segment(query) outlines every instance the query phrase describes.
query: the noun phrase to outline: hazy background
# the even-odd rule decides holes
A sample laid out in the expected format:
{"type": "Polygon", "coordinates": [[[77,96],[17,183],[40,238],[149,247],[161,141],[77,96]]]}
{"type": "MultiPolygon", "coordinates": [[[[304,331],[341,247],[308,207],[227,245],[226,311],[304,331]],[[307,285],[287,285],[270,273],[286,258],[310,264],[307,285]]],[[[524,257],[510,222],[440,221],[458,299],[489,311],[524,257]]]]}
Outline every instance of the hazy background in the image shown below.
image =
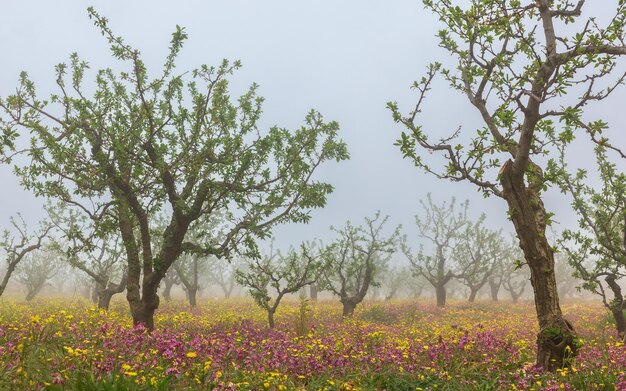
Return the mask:
{"type": "MultiPolygon", "coordinates": [[[[295,1],[291,0],[167,1],[115,1],[93,2],[98,12],[107,17],[113,30],[141,52],[150,69],[157,70],[163,64],[172,32],[177,24],[185,27],[189,37],[178,63],[178,70],[190,70],[202,64],[217,64],[224,58],[242,60],[243,68],[232,79],[234,96],[253,82],[260,84],[260,94],[266,98],[261,125],[299,128],[309,108],[316,108],[329,120],[338,120],[352,157],[348,162],[324,164],[316,178],[332,183],[336,188],[325,209],[314,211],[310,225],[284,226],[274,230],[280,248],[315,237],[330,239],[329,225],[341,226],[347,220],[360,221],[378,210],[391,216],[391,224],[404,224],[407,234],[414,235],[413,215],[420,211],[418,201],[431,192],[436,200],[446,200],[453,196],[470,199],[471,215],[476,217],[485,211],[490,225],[512,231],[505,217],[505,201],[494,197],[485,200],[471,184],[441,181],[418,170],[392,145],[402,129],[392,121],[385,102],[395,100],[408,112],[416,97],[409,87],[413,81],[420,78],[427,64],[435,60],[446,62],[450,57],[437,47],[435,35],[443,25],[416,0],[342,0],[295,1]]],[[[43,97],[53,90],[54,65],[67,59],[75,51],[95,69],[118,66],[109,55],[106,43],[87,16],[87,3],[80,1],[3,1],[0,16],[0,97],[14,92],[20,70],[28,71],[43,97]]],[[[442,85],[433,91],[422,118],[428,132],[445,136],[462,124],[468,132],[479,121],[475,111],[464,97],[442,85]]],[[[42,216],[41,201],[22,191],[7,166],[0,166],[0,228],[8,227],[8,217],[19,211],[33,224],[42,216]]],[[[625,140],[624,133],[626,93],[624,88],[601,106],[602,110],[589,109],[590,116],[609,120],[620,140],[625,140]]],[[[569,201],[554,189],[546,194],[546,208],[556,212],[555,220],[570,225],[576,220],[568,208],[569,201]]],[[[591,162],[592,156],[581,148],[574,162],[580,166],[591,162]]],[[[586,11],[605,12],[591,9],[590,3],[586,11]]]]}

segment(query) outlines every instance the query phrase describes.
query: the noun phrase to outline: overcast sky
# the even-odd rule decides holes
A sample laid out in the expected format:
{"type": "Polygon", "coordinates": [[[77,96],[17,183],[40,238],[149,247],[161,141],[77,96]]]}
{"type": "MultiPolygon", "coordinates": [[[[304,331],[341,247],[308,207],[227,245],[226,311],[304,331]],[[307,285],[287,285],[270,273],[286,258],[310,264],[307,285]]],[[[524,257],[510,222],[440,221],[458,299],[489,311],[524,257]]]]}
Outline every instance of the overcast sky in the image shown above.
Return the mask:
{"type": "MultiPolygon", "coordinates": [[[[244,67],[232,78],[235,90],[240,91],[253,82],[260,84],[260,94],[266,98],[262,125],[295,128],[301,125],[308,110],[315,107],[329,120],[337,120],[352,157],[350,161],[339,163],[330,162],[320,169],[317,178],[331,182],[335,188],[325,209],[315,211],[309,226],[281,227],[274,232],[281,247],[317,237],[329,239],[329,225],[341,226],[349,219],[355,222],[378,211],[391,216],[392,224],[403,224],[410,235],[415,233],[412,216],[419,211],[418,201],[431,192],[436,200],[446,200],[453,196],[470,200],[472,216],[487,212],[489,225],[511,229],[504,216],[505,202],[496,198],[484,199],[471,184],[442,182],[416,169],[410,161],[404,160],[394,143],[402,129],[392,121],[385,102],[394,100],[407,110],[415,101],[409,85],[420,77],[429,62],[449,58],[437,45],[435,35],[442,24],[415,0],[327,0],[307,1],[281,0],[174,1],[95,1],[95,9],[110,20],[110,26],[129,43],[140,50],[151,69],[162,65],[172,32],[177,24],[186,27],[189,36],[177,68],[184,71],[205,64],[218,64],[222,58],[240,59],[244,67]]],[[[27,70],[43,94],[51,91],[54,79],[53,65],[67,60],[70,53],[77,52],[96,69],[116,65],[109,55],[106,43],[86,15],[87,4],[81,1],[6,1],[0,14],[0,97],[14,92],[20,70],[27,70]]],[[[444,87],[433,93],[432,101],[422,115],[431,132],[443,136],[460,125],[476,123],[478,116],[464,98],[444,87]]],[[[21,190],[4,165],[0,170],[0,227],[6,227],[9,216],[20,210],[31,223],[42,215],[39,201],[21,190]]],[[[590,112],[624,131],[626,94],[623,90],[602,107],[592,108],[590,112]]],[[[574,221],[565,199],[553,190],[545,196],[548,208],[557,212],[556,220],[570,224],[574,221]]]]}

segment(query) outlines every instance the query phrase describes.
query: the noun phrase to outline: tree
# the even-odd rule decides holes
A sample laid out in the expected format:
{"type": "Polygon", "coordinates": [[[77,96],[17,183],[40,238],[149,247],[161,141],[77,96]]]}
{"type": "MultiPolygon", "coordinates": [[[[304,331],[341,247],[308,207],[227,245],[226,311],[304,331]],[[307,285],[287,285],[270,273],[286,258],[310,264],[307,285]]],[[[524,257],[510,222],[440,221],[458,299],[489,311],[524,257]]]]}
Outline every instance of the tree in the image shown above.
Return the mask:
{"type": "Polygon", "coordinates": [[[163,296],[166,301],[171,301],[171,290],[174,285],[179,285],[181,282],[177,272],[173,267],[167,271],[162,281],[164,284],[163,296]]]}
{"type": "Polygon", "coordinates": [[[384,272],[382,277],[384,292],[385,301],[389,301],[397,297],[398,293],[402,288],[406,286],[410,279],[411,275],[409,269],[405,266],[395,266],[388,268],[384,272]]]}
{"type": "Polygon", "coordinates": [[[127,269],[123,263],[122,256],[123,252],[121,236],[114,232],[108,232],[99,236],[92,225],[92,220],[87,217],[83,211],[71,209],[62,204],[46,206],[51,220],[63,237],[54,246],[64,248],[66,261],[71,267],[79,270],[84,273],[93,281],[92,300],[97,304],[98,308],[108,310],[113,296],[124,291],[126,287],[128,276],[127,269]],[[118,283],[113,282],[115,279],[118,283]]]}
{"type": "Polygon", "coordinates": [[[521,267],[523,265],[519,265],[520,267],[514,265],[510,265],[505,271],[502,281],[502,286],[511,296],[513,303],[517,303],[519,299],[523,294],[525,290],[526,286],[528,282],[528,278],[525,272],[521,267]]]}
{"type": "Polygon", "coordinates": [[[499,300],[498,296],[500,289],[502,286],[504,271],[503,259],[499,259],[494,266],[493,270],[488,280],[490,296],[492,302],[498,302],[499,300]]]}
{"type": "Polygon", "coordinates": [[[501,231],[496,231],[490,230],[484,226],[485,215],[483,214],[476,222],[468,224],[460,235],[453,251],[453,257],[455,258],[457,270],[454,275],[462,283],[470,289],[468,302],[474,302],[478,291],[488,282],[497,266],[502,256],[502,238],[501,231]]]}
{"type": "Polygon", "coordinates": [[[422,243],[419,250],[416,254],[407,243],[406,235],[402,243],[402,250],[412,266],[414,273],[423,277],[434,287],[437,302],[437,306],[443,307],[446,303],[446,285],[454,276],[453,267],[450,263],[454,261],[452,254],[459,238],[459,233],[468,226],[467,209],[470,202],[466,201],[460,205],[460,210],[456,212],[456,201],[454,197],[450,203],[443,202],[441,206],[434,205],[430,192],[427,196],[427,203],[420,199],[420,203],[424,212],[424,217],[415,216],[415,222],[418,229],[418,236],[431,242],[433,246],[433,255],[426,255],[422,243]]]}
{"type": "Polygon", "coordinates": [[[235,252],[257,255],[256,240],[268,237],[274,225],[291,222],[308,222],[311,208],[323,207],[332,185],[312,180],[314,172],[324,161],[348,159],[346,145],[338,139],[338,123],[324,121],[319,113],[312,111],[306,116],[305,126],[293,132],[275,126],[265,133],[258,129],[262,101],[255,84],[239,99],[229,97],[228,78],[241,64],[225,61],[218,67],[203,66],[190,72],[174,73],[176,60],[187,37],[183,28],[176,27],[162,72],[152,79],[139,52],[113,33],[106,20],[89,7],[89,15],[108,42],[113,56],[127,66],[127,70],[117,73],[110,69],[97,70],[93,88],[82,85],[90,66],[73,53],[70,64],[60,64],[55,68],[58,92],[46,100],[39,99],[33,83],[23,71],[16,93],[0,101],[5,117],[2,130],[18,129],[31,134],[32,144],[28,151],[30,164],[16,169],[26,187],[88,214],[100,236],[117,230],[125,248],[128,271],[127,296],[134,324],[143,324],[152,331],[154,314],[159,305],[158,286],[173,263],[183,252],[228,259],[235,252]],[[218,210],[226,214],[227,229],[219,241],[206,231],[187,241],[187,232],[192,223],[209,217],[218,210]],[[163,229],[155,229],[156,217],[165,213],[168,220],[163,229]]]}
{"type": "Polygon", "coordinates": [[[49,234],[52,229],[52,225],[47,222],[41,222],[38,231],[34,233],[29,233],[27,226],[21,215],[18,214],[18,222],[12,217],[10,221],[16,233],[12,234],[6,229],[0,241],[0,247],[5,252],[6,269],[0,284],[0,297],[4,293],[9,281],[19,264],[30,254],[42,248],[49,234]]]}
{"type": "Polygon", "coordinates": [[[242,261],[237,258],[233,259],[226,263],[214,258],[209,259],[208,268],[208,272],[207,272],[209,281],[218,285],[223,292],[225,298],[230,298],[234,290],[237,285],[235,272],[238,268],[243,267],[242,261]]]}
{"type": "Polygon", "coordinates": [[[269,255],[259,259],[251,259],[247,262],[245,271],[240,269],[236,269],[236,278],[238,283],[247,288],[249,293],[254,299],[258,306],[264,309],[267,313],[269,328],[275,328],[274,315],[285,295],[297,292],[302,288],[316,282],[323,272],[328,260],[324,255],[325,250],[308,243],[300,245],[300,251],[292,249],[284,256],[279,251],[275,253],[271,250],[269,255]]]}
{"type": "Polygon", "coordinates": [[[198,290],[202,288],[200,284],[200,280],[201,275],[206,274],[207,264],[207,258],[195,255],[182,254],[173,265],[181,283],[186,293],[190,306],[196,306],[197,302],[196,298],[198,290]]]}
{"type": "Polygon", "coordinates": [[[578,170],[574,176],[565,172],[564,149],[561,149],[560,166],[561,172],[559,176],[561,189],[572,197],[572,206],[579,216],[578,223],[579,229],[565,229],[559,244],[567,256],[568,263],[574,270],[574,276],[583,280],[582,288],[599,295],[605,307],[613,314],[619,339],[626,337],[626,319],[624,315],[625,302],[619,281],[624,275],[626,264],[626,174],[618,171],[617,165],[608,159],[606,147],[599,145],[595,149],[597,168],[602,185],[598,190],[586,183],[588,175],[586,170],[578,170]],[[608,291],[612,292],[612,299],[608,296],[608,291]]]}
{"type": "Polygon", "coordinates": [[[16,279],[26,288],[26,301],[30,301],[36,297],[44,287],[52,279],[59,269],[59,262],[58,255],[51,251],[45,252],[30,252],[20,264],[16,274],[16,279]]]}
{"type": "Polygon", "coordinates": [[[596,18],[581,18],[585,0],[581,0],[575,4],[568,0],[540,0],[524,5],[519,1],[473,0],[465,2],[424,0],[424,4],[447,25],[439,33],[440,45],[456,63],[450,70],[439,63],[431,64],[425,77],[413,85],[418,91],[417,105],[404,117],[395,103],[388,103],[394,119],[406,127],[397,143],[405,157],[437,177],[457,181],[468,181],[488,195],[495,195],[505,200],[530,272],[540,330],[538,335],[537,365],[552,371],[569,364],[568,358],[576,353],[576,334],[570,323],[563,318],[559,303],[554,272],[553,250],[544,233],[551,216],[544,208],[541,195],[553,178],[544,176],[541,164],[542,157],[550,154],[554,145],[547,136],[561,129],[559,139],[562,143],[573,138],[577,130],[584,130],[594,137],[606,127],[605,121],[589,121],[583,118],[584,108],[609,96],[622,81],[623,77],[610,78],[618,63],[616,58],[626,54],[624,40],[626,6],[623,1],[611,5],[615,11],[605,27],[596,18]],[[475,132],[468,133],[459,129],[438,141],[430,139],[427,132],[417,122],[417,114],[422,111],[426,96],[437,74],[441,74],[451,87],[465,96],[477,111],[483,123],[475,132]],[[447,162],[441,171],[426,162],[417,149],[442,155],[447,162]]]}
{"type": "Polygon", "coordinates": [[[339,237],[332,243],[328,252],[329,264],[320,282],[321,289],[330,291],[339,298],[343,306],[343,316],[348,318],[352,316],[357,305],[363,301],[370,287],[379,285],[380,272],[384,270],[389,259],[396,250],[396,245],[399,235],[399,227],[391,235],[385,237],[383,230],[389,216],[381,218],[379,211],[374,218],[365,218],[365,226],[355,226],[348,222],[344,228],[340,230],[330,227],[339,237]]]}

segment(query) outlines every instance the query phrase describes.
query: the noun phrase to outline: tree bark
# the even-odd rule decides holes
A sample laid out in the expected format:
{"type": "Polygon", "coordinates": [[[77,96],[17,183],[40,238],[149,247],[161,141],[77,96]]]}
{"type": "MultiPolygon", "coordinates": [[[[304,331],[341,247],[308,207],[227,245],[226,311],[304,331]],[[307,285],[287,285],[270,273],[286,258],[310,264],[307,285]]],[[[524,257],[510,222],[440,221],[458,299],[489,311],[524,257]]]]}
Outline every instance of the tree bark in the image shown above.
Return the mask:
{"type": "Polygon", "coordinates": [[[623,341],[626,336],[626,319],[624,315],[624,302],[622,293],[621,288],[616,281],[616,277],[612,275],[608,275],[605,279],[609,287],[613,291],[614,298],[612,302],[608,304],[608,308],[609,308],[612,314],[616,324],[616,330],[619,338],[623,341]]]}
{"type": "Polygon", "coordinates": [[[275,326],[274,315],[274,311],[270,310],[268,310],[268,320],[269,328],[272,328],[272,330],[275,326]]]}
{"type": "Polygon", "coordinates": [[[543,203],[536,189],[525,187],[523,173],[520,175],[513,172],[513,164],[509,159],[500,172],[500,178],[503,188],[503,195],[508,204],[510,217],[514,224],[521,248],[531,272],[531,282],[534,292],[536,311],[540,330],[537,337],[537,365],[551,371],[571,365],[569,358],[573,357],[576,353],[577,349],[575,342],[576,335],[571,323],[564,319],[560,308],[554,269],[555,265],[553,251],[545,236],[546,220],[546,215],[543,203]]]}
{"type": "Polygon", "coordinates": [[[469,303],[474,303],[476,299],[477,294],[479,290],[479,289],[474,288],[470,287],[470,294],[468,300],[469,303]]]}
{"type": "Polygon", "coordinates": [[[440,307],[445,307],[446,301],[446,292],[445,285],[443,284],[437,284],[435,287],[437,306],[440,307]]]}
{"type": "Polygon", "coordinates": [[[317,301],[318,297],[318,287],[316,283],[314,283],[310,285],[309,293],[310,295],[310,299],[313,301],[317,301]]]}
{"type": "Polygon", "coordinates": [[[163,296],[166,302],[172,301],[171,300],[171,290],[174,285],[174,284],[172,281],[171,283],[166,281],[163,293],[163,296]]]}
{"type": "Polygon", "coordinates": [[[489,280],[490,291],[491,299],[494,302],[499,302],[498,295],[500,287],[500,284],[498,284],[494,281],[493,280],[489,280]]]}
{"type": "Polygon", "coordinates": [[[348,298],[341,301],[343,305],[343,317],[352,317],[353,314],[356,307],[356,303],[348,298]]]}
{"type": "Polygon", "coordinates": [[[196,287],[192,287],[186,290],[188,298],[188,299],[190,306],[195,307],[197,303],[197,298],[196,300],[198,288],[196,287]]]}

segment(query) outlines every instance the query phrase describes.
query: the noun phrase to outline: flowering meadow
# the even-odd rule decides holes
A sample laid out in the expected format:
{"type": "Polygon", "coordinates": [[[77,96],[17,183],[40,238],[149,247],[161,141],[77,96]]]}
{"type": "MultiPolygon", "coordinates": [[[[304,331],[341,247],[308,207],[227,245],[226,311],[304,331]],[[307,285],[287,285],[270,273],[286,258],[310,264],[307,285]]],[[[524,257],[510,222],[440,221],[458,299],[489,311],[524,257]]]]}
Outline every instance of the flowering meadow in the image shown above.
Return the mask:
{"type": "Polygon", "coordinates": [[[582,347],[571,368],[545,374],[533,366],[535,337],[537,328],[532,304],[453,303],[442,310],[426,302],[370,302],[358,308],[353,319],[342,322],[340,303],[328,301],[313,303],[289,301],[277,312],[277,328],[267,328],[265,314],[249,300],[202,301],[193,309],[180,302],[164,303],[157,313],[156,330],[150,334],[139,328],[133,328],[123,299],[114,302],[109,312],[98,310],[89,303],[46,300],[28,304],[0,300],[0,389],[5,390],[91,390],[182,390],[186,389],[263,390],[620,390],[626,390],[626,347],[614,338],[614,331],[606,312],[597,303],[581,302],[563,305],[564,314],[576,325],[582,347]]]}

